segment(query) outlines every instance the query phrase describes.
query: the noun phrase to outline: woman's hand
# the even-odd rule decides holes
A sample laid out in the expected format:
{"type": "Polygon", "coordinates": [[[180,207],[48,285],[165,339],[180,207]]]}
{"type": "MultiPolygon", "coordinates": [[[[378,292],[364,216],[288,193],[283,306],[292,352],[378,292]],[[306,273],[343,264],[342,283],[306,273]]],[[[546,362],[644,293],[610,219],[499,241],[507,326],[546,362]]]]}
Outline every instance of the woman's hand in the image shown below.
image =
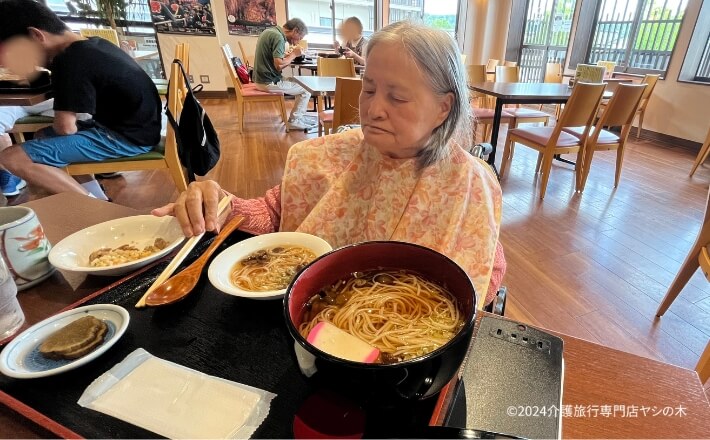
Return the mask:
{"type": "Polygon", "coordinates": [[[218,214],[218,205],[221,198],[226,196],[217,182],[213,181],[191,182],[187,190],[180,194],[175,202],[153,210],[152,214],[159,217],[174,215],[178,220],[186,237],[200,234],[206,231],[213,231],[218,232],[220,225],[218,214]]]}
{"type": "Polygon", "coordinates": [[[344,54],[345,57],[348,58],[354,58],[355,54],[356,55],[354,51],[353,52],[350,48],[346,48],[344,54]]]}

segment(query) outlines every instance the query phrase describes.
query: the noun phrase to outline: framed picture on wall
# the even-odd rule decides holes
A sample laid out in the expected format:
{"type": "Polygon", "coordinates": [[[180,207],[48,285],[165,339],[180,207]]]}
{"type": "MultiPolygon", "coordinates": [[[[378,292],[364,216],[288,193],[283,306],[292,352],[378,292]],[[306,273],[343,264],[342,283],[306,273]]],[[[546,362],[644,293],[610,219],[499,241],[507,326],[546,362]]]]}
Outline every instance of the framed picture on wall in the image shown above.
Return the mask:
{"type": "Polygon", "coordinates": [[[276,25],[275,0],[224,0],[229,34],[231,35],[258,36],[265,29],[276,25]]]}
{"type": "Polygon", "coordinates": [[[157,32],[162,33],[189,35],[212,36],[216,36],[212,8],[210,0],[149,0],[152,20],[157,32]]]}

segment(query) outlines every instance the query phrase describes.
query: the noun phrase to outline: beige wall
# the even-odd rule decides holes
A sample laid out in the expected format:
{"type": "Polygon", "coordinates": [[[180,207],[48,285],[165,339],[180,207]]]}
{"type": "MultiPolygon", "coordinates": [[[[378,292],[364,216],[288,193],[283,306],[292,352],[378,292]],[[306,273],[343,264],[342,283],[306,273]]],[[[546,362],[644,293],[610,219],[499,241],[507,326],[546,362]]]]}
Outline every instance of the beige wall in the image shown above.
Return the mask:
{"type": "Polygon", "coordinates": [[[669,68],[666,79],[658,82],[653,95],[648,105],[643,127],[650,130],[698,142],[703,142],[710,127],[710,119],[708,109],[710,101],[710,85],[703,85],[677,82],[678,75],[685,56],[700,8],[703,0],[689,0],[686,14],[669,68]]]}
{"type": "MultiPolygon", "coordinates": [[[[167,72],[171,71],[169,66],[174,56],[175,45],[179,42],[186,42],[190,44],[190,72],[193,76],[195,83],[200,83],[200,75],[208,75],[210,79],[210,84],[204,84],[204,91],[226,91],[232,84],[226,72],[220,46],[226,43],[230,45],[235,56],[241,56],[237,41],[241,41],[249,56],[254,53],[257,37],[236,37],[228,34],[224,3],[224,0],[212,0],[217,37],[195,36],[188,36],[173,34],[158,34],[158,40],[163,61],[167,72]]],[[[277,23],[282,24],[286,19],[286,0],[276,0],[277,23]]]]}

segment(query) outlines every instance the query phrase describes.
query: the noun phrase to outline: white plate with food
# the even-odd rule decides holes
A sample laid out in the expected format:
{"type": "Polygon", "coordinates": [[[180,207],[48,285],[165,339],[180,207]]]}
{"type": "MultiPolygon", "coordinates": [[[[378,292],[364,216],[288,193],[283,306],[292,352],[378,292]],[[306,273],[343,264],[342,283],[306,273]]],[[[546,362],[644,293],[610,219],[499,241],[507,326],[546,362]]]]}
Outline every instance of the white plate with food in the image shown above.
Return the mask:
{"type": "Polygon", "coordinates": [[[36,378],[56,375],[79,367],[95,359],[105,352],[119,340],[127,328],[130,318],[128,312],[122,307],[110,304],[99,304],[81,307],[63,312],[37,323],[14,338],[0,353],[0,372],[6,376],[22,379],[36,378]]]}
{"type": "Polygon", "coordinates": [[[94,275],[117,276],[132,272],[166,255],[178,246],[185,238],[178,221],[173,217],[156,217],[149,214],[112,220],[86,228],[67,237],[55,245],[49,253],[49,260],[52,265],[61,270],[90,273],[94,275]]]}
{"type": "Polygon", "coordinates": [[[260,300],[266,300],[282,298],[286,292],[286,288],[300,270],[318,257],[332,250],[331,246],[321,238],[308,234],[296,232],[279,232],[253,237],[238,243],[226,249],[215,258],[209,267],[208,276],[213,286],[226,294],[260,300]]]}

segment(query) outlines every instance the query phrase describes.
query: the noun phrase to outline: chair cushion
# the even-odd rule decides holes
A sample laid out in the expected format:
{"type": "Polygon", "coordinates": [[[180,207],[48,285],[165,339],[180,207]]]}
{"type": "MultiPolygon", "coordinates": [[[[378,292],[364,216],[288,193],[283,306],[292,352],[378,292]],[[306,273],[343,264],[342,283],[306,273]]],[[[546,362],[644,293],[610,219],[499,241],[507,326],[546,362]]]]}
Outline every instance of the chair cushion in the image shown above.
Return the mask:
{"type": "Polygon", "coordinates": [[[54,122],[54,118],[50,116],[36,115],[29,115],[18,119],[15,123],[16,125],[23,124],[45,124],[43,123],[51,124],[54,122]]]}
{"type": "Polygon", "coordinates": [[[282,92],[267,92],[257,89],[256,86],[251,87],[242,87],[242,95],[246,97],[251,96],[282,96],[285,94],[282,92]]]}
{"type": "Polygon", "coordinates": [[[517,118],[548,118],[552,116],[544,112],[537,110],[526,108],[510,108],[505,111],[517,118]]]}
{"type": "Polygon", "coordinates": [[[319,120],[322,122],[332,122],[334,113],[333,110],[325,110],[327,111],[320,112],[319,115],[319,120]]]}
{"type": "MultiPolygon", "coordinates": [[[[494,118],[494,109],[482,108],[477,107],[473,107],[473,111],[475,116],[480,119],[494,118]]],[[[501,114],[502,117],[506,117],[509,118],[513,116],[507,110],[503,110],[501,114]]]]}
{"type": "MultiPolygon", "coordinates": [[[[606,144],[614,144],[619,142],[620,138],[615,134],[606,130],[602,129],[598,139],[597,143],[601,145],[606,144]]],[[[564,129],[562,130],[573,135],[579,138],[583,135],[584,127],[569,127],[564,129]]],[[[590,130],[590,136],[596,128],[593,126],[590,130]]]]}
{"type": "MultiPolygon", "coordinates": [[[[554,130],[554,127],[533,127],[529,128],[520,128],[512,129],[507,132],[510,134],[514,134],[521,138],[535,142],[539,144],[547,144],[554,130]]],[[[558,139],[557,144],[558,147],[571,147],[580,145],[580,140],[576,137],[562,130],[558,139]]]]}

